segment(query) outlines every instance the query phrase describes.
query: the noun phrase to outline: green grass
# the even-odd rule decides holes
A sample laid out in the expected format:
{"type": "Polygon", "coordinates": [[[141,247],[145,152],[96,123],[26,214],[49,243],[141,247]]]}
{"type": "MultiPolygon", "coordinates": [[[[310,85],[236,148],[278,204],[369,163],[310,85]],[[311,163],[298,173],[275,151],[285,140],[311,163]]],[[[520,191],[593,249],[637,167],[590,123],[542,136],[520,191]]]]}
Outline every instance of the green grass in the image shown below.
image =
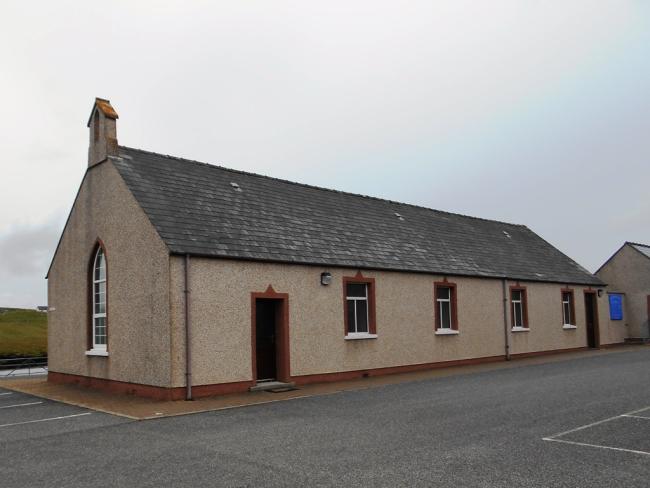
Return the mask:
{"type": "Polygon", "coordinates": [[[0,308],[0,357],[26,357],[47,356],[47,314],[32,310],[0,308]]]}

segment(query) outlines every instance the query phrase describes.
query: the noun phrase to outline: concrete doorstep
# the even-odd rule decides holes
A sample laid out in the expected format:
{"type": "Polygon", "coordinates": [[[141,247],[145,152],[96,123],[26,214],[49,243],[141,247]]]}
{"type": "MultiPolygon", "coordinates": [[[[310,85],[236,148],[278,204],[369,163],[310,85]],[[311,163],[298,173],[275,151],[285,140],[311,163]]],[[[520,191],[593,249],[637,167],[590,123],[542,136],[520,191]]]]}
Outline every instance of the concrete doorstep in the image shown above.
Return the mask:
{"type": "Polygon", "coordinates": [[[564,353],[474,365],[450,367],[416,372],[364,378],[346,381],[306,385],[297,389],[290,383],[259,384],[262,388],[252,387],[249,393],[236,394],[202,398],[192,401],[160,401],[129,395],[118,395],[70,384],[48,383],[45,376],[10,379],[0,379],[0,387],[44,398],[132,419],[141,420],[227,409],[321,395],[327,395],[347,391],[359,390],[406,382],[420,381],[451,376],[498,370],[577,359],[636,350],[648,350],[648,345],[626,345],[597,350],[564,353]]]}
{"type": "Polygon", "coordinates": [[[295,389],[295,383],[291,382],[287,383],[278,381],[264,381],[262,382],[258,382],[256,385],[249,388],[249,392],[270,391],[276,393],[294,390],[295,389]]]}

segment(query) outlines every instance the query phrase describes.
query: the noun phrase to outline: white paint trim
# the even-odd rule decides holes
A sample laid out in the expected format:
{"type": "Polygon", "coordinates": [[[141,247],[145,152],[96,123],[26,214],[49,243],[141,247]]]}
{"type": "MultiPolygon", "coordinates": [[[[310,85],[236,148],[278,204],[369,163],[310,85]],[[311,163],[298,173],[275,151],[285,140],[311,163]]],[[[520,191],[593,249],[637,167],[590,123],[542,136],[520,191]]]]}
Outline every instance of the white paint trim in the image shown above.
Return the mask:
{"type": "Polygon", "coordinates": [[[562,328],[565,330],[572,330],[577,329],[577,327],[576,325],[568,324],[564,324],[562,328]]]}
{"type": "Polygon", "coordinates": [[[435,335],[458,335],[460,331],[452,329],[448,328],[439,328],[435,330],[435,335]]]}
{"type": "Polygon", "coordinates": [[[530,331],[530,328],[524,327],[518,327],[514,326],[516,327],[512,327],[511,331],[514,332],[526,332],[530,331]]]}
{"type": "Polygon", "coordinates": [[[584,443],[559,439],[549,438],[543,438],[542,440],[546,441],[563,443],[573,445],[597,448],[608,450],[613,450],[621,452],[627,452],[637,454],[646,455],[650,456],[650,452],[634,450],[609,446],[600,445],[584,443]]]}
{"type": "Polygon", "coordinates": [[[17,404],[5,406],[0,406],[0,409],[4,409],[18,407],[34,405],[41,404],[44,402],[42,401],[36,401],[38,402],[33,402],[27,403],[17,404]]]}
{"type": "Polygon", "coordinates": [[[109,356],[108,351],[100,349],[92,349],[85,352],[86,357],[87,356],[102,356],[106,357],[109,356]]]}
{"type": "Polygon", "coordinates": [[[76,414],[49,418],[34,420],[20,422],[4,424],[0,424],[0,428],[21,425],[49,421],[65,419],[75,417],[90,415],[93,413],[91,412],[85,412],[87,413],[76,414]]]}
{"type": "Polygon", "coordinates": [[[345,336],[345,340],[356,340],[371,339],[375,339],[379,336],[377,334],[363,333],[349,333],[345,336]]]}

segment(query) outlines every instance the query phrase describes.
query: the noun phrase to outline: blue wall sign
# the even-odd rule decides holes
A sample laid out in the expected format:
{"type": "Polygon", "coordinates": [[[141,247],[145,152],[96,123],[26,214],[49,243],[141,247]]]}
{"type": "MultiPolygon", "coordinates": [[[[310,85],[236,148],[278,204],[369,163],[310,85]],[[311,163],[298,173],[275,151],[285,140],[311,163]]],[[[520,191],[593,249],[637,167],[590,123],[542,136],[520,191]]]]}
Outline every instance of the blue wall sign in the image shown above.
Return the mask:
{"type": "Polygon", "coordinates": [[[622,295],[618,294],[610,294],[609,297],[610,319],[613,320],[622,320],[623,318],[622,299],[622,295]]]}

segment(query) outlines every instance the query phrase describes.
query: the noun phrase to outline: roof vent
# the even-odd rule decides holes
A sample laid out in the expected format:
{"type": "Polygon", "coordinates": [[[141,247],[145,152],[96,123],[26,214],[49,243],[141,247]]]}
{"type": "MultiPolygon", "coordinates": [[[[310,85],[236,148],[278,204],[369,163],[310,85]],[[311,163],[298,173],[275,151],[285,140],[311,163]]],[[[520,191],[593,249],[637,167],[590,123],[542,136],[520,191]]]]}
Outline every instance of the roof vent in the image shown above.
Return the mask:
{"type": "Polygon", "coordinates": [[[503,233],[507,238],[511,238],[511,236],[508,232],[504,230],[503,233]]]}
{"type": "Polygon", "coordinates": [[[405,220],[403,216],[399,213],[395,212],[395,214],[394,214],[400,221],[404,221],[405,220]]]}
{"type": "Polygon", "coordinates": [[[230,184],[232,188],[236,191],[241,192],[242,190],[238,183],[234,182],[231,182],[230,184]]]}

